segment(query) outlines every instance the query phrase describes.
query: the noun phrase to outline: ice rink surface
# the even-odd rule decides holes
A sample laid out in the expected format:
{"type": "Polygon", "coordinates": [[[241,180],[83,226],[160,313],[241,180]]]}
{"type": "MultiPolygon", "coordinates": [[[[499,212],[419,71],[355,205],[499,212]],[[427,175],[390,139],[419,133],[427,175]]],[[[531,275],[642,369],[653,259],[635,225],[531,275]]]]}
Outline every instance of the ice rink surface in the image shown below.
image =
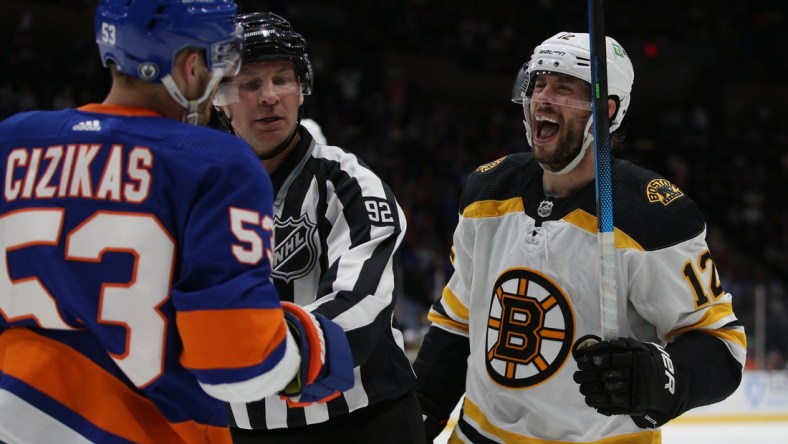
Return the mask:
{"type": "Polygon", "coordinates": [[[759,422],[700,423],[670,424],[663,428],[663,444],[788,444],[788,421],[782,422],[759,422]]]}
{"type": "MultiPolygon", "coordinates": [[[[723,422],[690,422],[669,424],[663,428],[662,444],[788,444],[788,421],[777,422],[767,421],[739,422],[741,421],[723,422]]],[[[438,444],[446,444],[449,434],[445,431],[433,443],[438,444]]]]}

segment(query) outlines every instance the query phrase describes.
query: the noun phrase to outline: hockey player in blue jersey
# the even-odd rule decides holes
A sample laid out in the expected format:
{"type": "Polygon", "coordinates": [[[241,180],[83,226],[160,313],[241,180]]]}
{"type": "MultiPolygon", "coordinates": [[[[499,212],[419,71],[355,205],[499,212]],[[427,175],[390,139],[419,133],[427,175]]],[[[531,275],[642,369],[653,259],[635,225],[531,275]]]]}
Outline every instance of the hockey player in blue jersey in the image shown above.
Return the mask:
{"type": "Polygon", "coordinates": [[[0,169],[3,187],[0,216],[0,441],[11,443],[184,443],[231,442],[223,402],[249,402],[277,393],[298,403],[319,402],[353,386],[353,368],[347,340],[341,328],[326,318],[281,301],[271,279],[272,185],[265,171],[242,139],[196,125],[208,122],[211,102],[220,78],[237,73],[240,57],[240,33],[233,20],[238,9],[232,0],[102,0],[96,10],[95,32],[102,60],[112,74],[112,88],[103,103],[51,112],[37,111],[18,114],[0,123],[0,169]]]}

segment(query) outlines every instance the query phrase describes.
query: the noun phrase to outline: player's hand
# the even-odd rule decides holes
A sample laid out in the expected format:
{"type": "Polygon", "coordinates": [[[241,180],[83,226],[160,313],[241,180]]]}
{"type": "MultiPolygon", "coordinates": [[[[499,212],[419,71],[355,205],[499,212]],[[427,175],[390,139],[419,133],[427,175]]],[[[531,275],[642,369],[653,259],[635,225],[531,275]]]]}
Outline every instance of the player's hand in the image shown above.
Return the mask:
{"type": "Polygon", "coordinates": [[[327,318],[317,313],[310,313],[294,303],[282,302],[286,322],[300,348],[301,354],[301,367],[296,376],[279,394],[287,399],[288,405],[292,407],[305,407],[315,402],[322,403],[338,397],[340,393],[353,387],[354,383],[352,356],[347,338],[341,327],[327,318]]]}
{"type": "Polygon", "coordinates": [[[441,433],[446,426],[449,418],[439,416],[437,407],[432,402],[419,392],[416,392],[421,408],[422,416],[425,432],[426,443],[432,443],[437,436],[441,433]]]}
{"type": "Polygon", "coordinates": [[[580,386],[580,392],[585,398],[586,404],[606,416],[623,414],[630,415],[635,424],[642,428],[652,428],[661,426],[678,415],[686,393],[686,384],[667,351],[659,345],[640,342],[630,338],[623,338],[607,341],[589,340],[585,337],[578,340],[573,351],[579,370],[574,375],[574,379],[580,386]]]}

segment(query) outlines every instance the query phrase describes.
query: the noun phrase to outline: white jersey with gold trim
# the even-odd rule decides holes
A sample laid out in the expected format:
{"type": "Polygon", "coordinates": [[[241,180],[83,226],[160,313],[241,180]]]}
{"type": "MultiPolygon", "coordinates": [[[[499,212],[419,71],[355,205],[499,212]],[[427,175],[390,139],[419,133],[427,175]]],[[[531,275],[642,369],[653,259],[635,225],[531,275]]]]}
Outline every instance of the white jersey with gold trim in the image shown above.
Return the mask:
{"type": "MultiPolygon", "coordinates": [[[[542,170],[529,154],[516,154],[481,167],[470,178],[461,198],[460,217],[454,236],[454,273],[429,316],[435,327],[469,338],[470,346],[463,414],[450,442],[563,443],[660,443],[660,430],[641,430],[626,416],[603,416],[586,405],[572,377],[577,368],[570,352],[575,339],[590,334],[601,335],[598,287],[595,191],[593,182],[569,198],[555,199],[546,197],[542,185],[542,170]]],[[[724,291],[705,239],[705,221],[692,200],[664,178],[624,161],[614,161],[615,232],[619,335],[664,345],[683,333],[698,330],[721,339],[738,362],[743,364],[747,339],[732,310],[732,296],[724,291]]]]}

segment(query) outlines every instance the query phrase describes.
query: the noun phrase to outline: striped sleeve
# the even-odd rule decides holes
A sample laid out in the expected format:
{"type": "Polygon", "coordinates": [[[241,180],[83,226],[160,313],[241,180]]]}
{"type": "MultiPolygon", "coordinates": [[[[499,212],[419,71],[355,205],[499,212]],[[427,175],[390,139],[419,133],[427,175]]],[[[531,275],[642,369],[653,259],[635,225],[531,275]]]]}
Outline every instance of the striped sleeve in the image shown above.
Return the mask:
{"type": "Polygon", "coordinates": [[[374,350],[384,330],[391,329],[391,318],[394,310],[397,279],[395,255],[404,236],[406,225],[405,216],[388,186],[354,156],[334,147],[322,147],[316,155],[324,167],[330,171],[325,178],[326,204],[325,221],[332,226],[325,241],[326,270],[320,281],[315,302],[305,307],[328,317],[340,325],[347,332],[356,365],[363,363],[374,350]]]}

